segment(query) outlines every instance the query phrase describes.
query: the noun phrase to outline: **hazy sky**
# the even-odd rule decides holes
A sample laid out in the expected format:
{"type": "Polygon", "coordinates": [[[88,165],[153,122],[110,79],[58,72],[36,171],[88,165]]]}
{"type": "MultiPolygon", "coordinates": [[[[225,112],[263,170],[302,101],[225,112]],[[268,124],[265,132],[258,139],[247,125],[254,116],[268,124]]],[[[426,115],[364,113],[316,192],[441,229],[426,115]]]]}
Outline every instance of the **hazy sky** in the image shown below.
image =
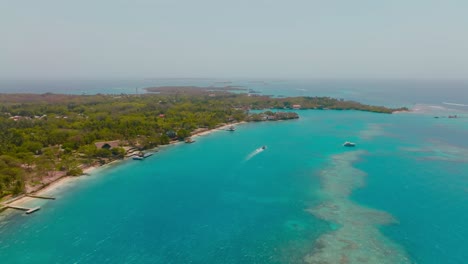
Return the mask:
{"type": "Polygon", "coordinates": [[[468,78],[468,0],[457,0],[272,0],[184,0],[92,0],[69,1],[65,0],[0,0],[0,79],[101,78],[199,77],[318,78],[468,78]]]}

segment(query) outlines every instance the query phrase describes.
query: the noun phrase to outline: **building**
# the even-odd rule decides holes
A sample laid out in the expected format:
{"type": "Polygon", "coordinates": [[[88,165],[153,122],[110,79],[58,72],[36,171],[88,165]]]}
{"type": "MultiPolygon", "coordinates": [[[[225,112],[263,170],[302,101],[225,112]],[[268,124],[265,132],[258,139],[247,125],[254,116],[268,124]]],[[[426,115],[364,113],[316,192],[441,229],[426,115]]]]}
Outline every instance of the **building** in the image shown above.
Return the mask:
{"type": "Polygon", "coordinates": [[[117,140],[113,141],[108,141],[98,142],[94,143],[97,148],[100,149],[110,149],[115,148],[120,146],[120,140],[117,140]]]}

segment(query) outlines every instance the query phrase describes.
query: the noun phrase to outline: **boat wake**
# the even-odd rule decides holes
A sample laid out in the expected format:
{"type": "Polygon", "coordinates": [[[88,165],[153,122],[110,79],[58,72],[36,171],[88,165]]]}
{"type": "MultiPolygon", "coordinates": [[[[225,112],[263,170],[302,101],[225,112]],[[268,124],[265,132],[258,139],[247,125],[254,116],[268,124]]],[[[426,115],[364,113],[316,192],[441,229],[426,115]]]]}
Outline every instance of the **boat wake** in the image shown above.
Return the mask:
{"type": "Polygon", "coordinates": [[[250,160],[252,158],[262,152],[266,149],[266,146],[262,146],[262,147],[256,149],[247,156],[245,160],[246,161],[250,160]]]}

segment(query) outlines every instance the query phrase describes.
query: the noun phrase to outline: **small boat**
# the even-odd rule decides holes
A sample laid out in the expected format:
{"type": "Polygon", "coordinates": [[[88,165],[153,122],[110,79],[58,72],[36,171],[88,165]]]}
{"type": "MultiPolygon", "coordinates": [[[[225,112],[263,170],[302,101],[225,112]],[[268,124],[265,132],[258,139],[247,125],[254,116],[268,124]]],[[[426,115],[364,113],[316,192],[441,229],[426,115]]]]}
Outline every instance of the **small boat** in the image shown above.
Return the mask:
{"type": "Polygon", "coordinates": [[[148,157],[153,155],[153,153],[145,153],[141,152],[138,154],[133,156],[133,160],[142,160],[148,157]]]}
{"type": "Polygon", "coordinates": [[[185,139],[185,143],[193,143],[196,142],[189,137],[185,139]]]}
{"type": "Polygon", "coordinates": [[[235,127],[234,126],[230,126],[227,130],[228,131],[235,131],[235,127]]]}
{"type": "Polygon", "coordinates": [[[264,150],[268,147],[264,145],[264,146],[261,147],[262,150],[264,150]]]}
{"type": "Polygon", "coordinates": [[[346,141],[343,145],[343,146],[348,147],[352,147],[356,146],[356,144],[352,142],[346,141]]]}
{"type": "Polygon", "coordinates": [[[143,158],[146,158],[153,155],[153,153],[145,153],[143,156],[143,158]]]}

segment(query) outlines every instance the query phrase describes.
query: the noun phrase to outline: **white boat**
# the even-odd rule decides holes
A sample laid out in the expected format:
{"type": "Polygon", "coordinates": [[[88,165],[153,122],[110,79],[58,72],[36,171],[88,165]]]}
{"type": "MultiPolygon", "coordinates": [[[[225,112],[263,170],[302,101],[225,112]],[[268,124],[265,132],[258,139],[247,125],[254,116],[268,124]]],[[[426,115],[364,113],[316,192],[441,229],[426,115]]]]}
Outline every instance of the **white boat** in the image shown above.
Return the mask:
{"type": "Polygon", "coordinates": [[[352,147],[356,146],[356,144],[352,142],[346,141],[343,145],[343,146],[348,147],[352,147]]]}
{"type": "Polygon", "coordinates": [[[231,131],[235,131],[235,127],[233,126],[231,126],[226,130],[231,131]]]}
{"type": "Polygon", "coordinates": [[[138,155],[134,155],[133,158],[133,160],[142,160],[148,157],[153,155],[153,153],[139,153],[138,155]]]}

